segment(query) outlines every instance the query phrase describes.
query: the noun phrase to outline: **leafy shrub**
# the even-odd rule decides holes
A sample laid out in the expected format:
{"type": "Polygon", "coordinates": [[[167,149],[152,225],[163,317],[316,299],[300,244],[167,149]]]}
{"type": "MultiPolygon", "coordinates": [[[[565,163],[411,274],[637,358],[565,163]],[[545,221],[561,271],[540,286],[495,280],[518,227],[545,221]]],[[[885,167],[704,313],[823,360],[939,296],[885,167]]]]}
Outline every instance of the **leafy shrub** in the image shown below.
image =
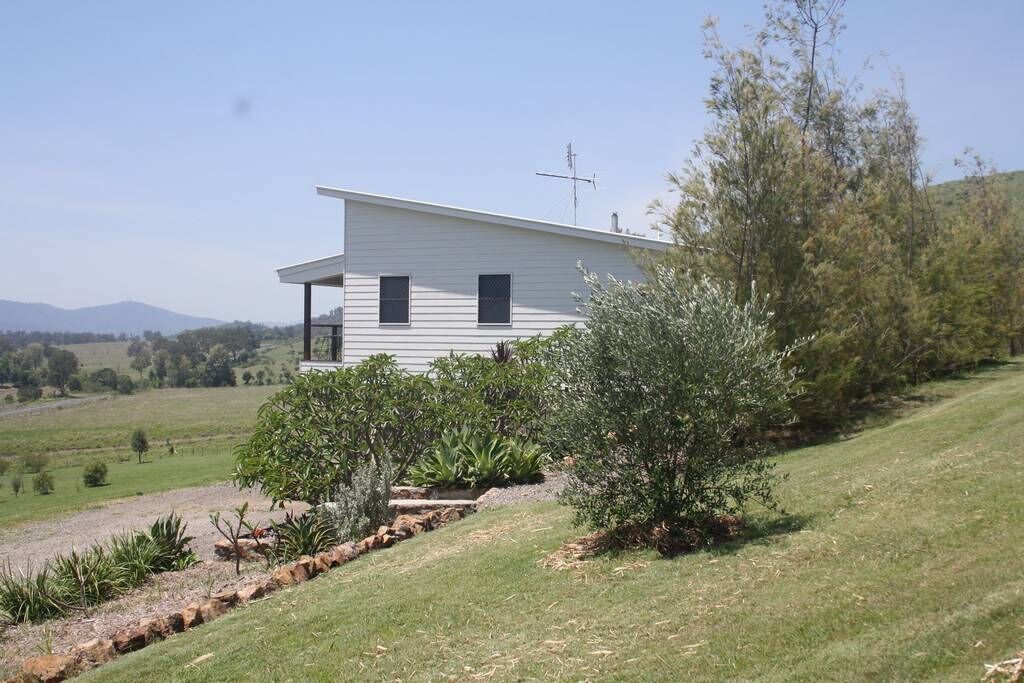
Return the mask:
{"type": "Polygon", "coordinates": [[[493,434],[536,440],[546,415],[545,391],[551,375],[543,361],[542,351],[552,343],[551,338],[536,338],[503,342],[489,357],[469,354],[453,354],[433,360],[428,373],[432,386],[431,415],[434,433],[442,434],[465,427],[478,434],[493,434]]]}
{"type": "Polygon", "coordinates": [[[17,400],[20,402],[27,402],[41,399],[43,395],[43,391],[41,387],[30,384],[23,384],[16,389],[17,400]]]}
{"type": "Polygon", "coordinates": [[[330,500],[340,485],[350,484],[356,467],[370,459],[392,459],[392,477],[403,478],[409,466],[423,454],[437,436],[428,420],[429,379],[403,371],[389,355],[374,355],[358,365],[329,372],[307,373],[271,398],[259,411],[257,425],[252,437],[236,451],[236,481],[243,486],[257,486],[274,500],[301,500],[315,505],[330,500]]]}
{"type": "Polygon", "coordinates": [[[761,303],[736,304],[733,290],[704,279],[688,281],[665,268],[657,268],[644,286],[585,276],[591,294],[583,303],[587,324],[564,336],[552,350],[553,404],[548,436],[555,453],[573,457],[563,501],[575,508],[576,522],[601,529],[639,528],[693,531],[712,528],[720,515],[739,512],[749,499],[772,505],[773,469],[766,455],[765,427],[788,419],[787,397],[794,377],[782,367],[788,351],[775,351],[767,308],[761,303]]]}
{"type": "Polygon", "coordinates": [[[93,372],[89,377],[89,383],[95,386],[101,390],[116,390],[118,382],[118,375],[112,368],[102,368],[93,372]]]}
{"type": "Polygon", "coordinates": [[[53,492],[55,484],[52,475],[47,471],[43,470],[34,476],[32,482],[34,492],[39,495],[48,495],[53,492]]]}
{"type": "Polygon", "coordinates": [[[78,391],[82,391],[83,387],[83,383],[81,379],[78,375],[72,375],[68,381],[68,390],[77,392],[78,391]]]}
{"type": "Polygon", "coordinates": [[[128,395],[133,393],[135,389],[135,381],[128,375],[118,375],[116,388],[119,394],[128,395]]]}
{"type": "Polygon", "coordinates": [[[107,484],[107,477],[108,469],[105,463],[101,461],[94,461],[85,466],[83,474],[83,482],[86,487],[99,487],[107,484]]]}
{"type": "Polygon", "coordinates": [[[324,551],[337,544],[338,539],[334,521],[329,515],[315,511],[311,511],[299,516],[289,513],[283,522],[272,524],[277,539],[275,554],[280,562],[291,561],[303,555],[314,555],[324,551]]]}
{"type": "Polygon", "coordinates": [[[31,453],[23,456],[21,462],[23,470],[28,473],[36,473],[45,469],[49,463],[49,459],[48,455],[41,453],[31,453]]]}
{"type": "Polygon", "coordinates": [[[15,497],[19,495],[23,487],[23,481],[21,473],[15,473],[10,482],[12,490],[15,497]]]}
{"type": "Polygon", "coordinates": [[[391,474],[389,461],[383,460],[379,462],[371,461],[359,465],[353,474],[351,484],[341,484],[334,497],[332,512],[337,533],[337,539],[341,541],[362,539],[390,520],[389,505],[391,494],[391,474]]]}

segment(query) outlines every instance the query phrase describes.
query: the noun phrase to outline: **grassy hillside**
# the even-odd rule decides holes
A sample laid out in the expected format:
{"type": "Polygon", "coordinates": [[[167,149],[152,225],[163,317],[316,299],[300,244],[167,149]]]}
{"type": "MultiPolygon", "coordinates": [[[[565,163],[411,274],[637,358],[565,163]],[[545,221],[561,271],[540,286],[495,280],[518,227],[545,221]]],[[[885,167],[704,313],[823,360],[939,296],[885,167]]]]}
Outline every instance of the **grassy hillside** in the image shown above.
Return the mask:
{"type": "Polygon", "coordinates": [[[130,343],[126,341],[114,341],[112,342],[97,342],[65,345],[61,347],[69,350],[77,356],[83,368],[90,372],[106,367],[114,369],[120,374],[128,374],[134,379],[138,377],[138,373],[130,368],[131,359],[127,354],[127,349],[130,343]]]}
{"type": "Polygon", "coordinates": [[[1024,646],[1024,557],[1018,541],[1024,518],[1024,363],[1016,362],[968,379],[933,384],[922,391],[931,400],[908,416],[841,442],[785,453],[780,468],[789,475],[780,492],[786,515],[757,514],[747,539],[727,546],[666,561],[647,551],[594,559],[562,572],[539,562],[575,535],[568,511],[549,503],[487,511],[462,522],[368,556],[301,587],[284,592],[96,670],[82,680],[156,680],[519,679],[536,678],[674,680],[979,680],[983,663],[1003,659],[1024,646]]]}
{"type": "Polygon", "coordinates": [[[264,342],[259,351],[257,357],[245,365],[235,368],[236,381],[240,386],[243,382],[242,375],[248,369],[254,376],[262,368],[268,376],[278,377],[285,369],[289,370],[295,375],[298,371],[298,364],[301,357],[302,347],[302,338],[278,342],[264,342]]]}
{"type": "Polygon", "coordinates": [[[0,527],[8,529],[15,524],[28,521],[58,517],[114,499],[146,494],[228,480],[233,467],[234,458],[230,445],[221,444],[199,449],[184,449],[174,457],[167,456],[165,449],[159,448],[147,455],[143,463],[139,464],[134,457],[123,462],[117,461],[108,464],[108,485],[88,489],[82,484],[83,466],[77,465],[60,467],[50,470],[55,482],[54,493],[44,496],[32,493],[31,474],[23,475],[25,492],[16,498],[10,486],[11,472],[0,478],[0,527]]]}
{"type": "Polygon", "coordinates": [[[48,453],[55,465],[77,463],[98,455],[111,459],[120,454],[129,454],[130,434],[137,427],[145,428],[153,448],[164,448],[166,439],[170,439],[180,448],[202,445],[209,447],[239,442],[251,431],[258,409],[276,387],[254,387],[173,389],[152,390],[128,396],[114,395],[96,402],[24,415],[0,416],[0,457],[18,457],[28,453],[48,453]]]}
{"type": "MultiPolygon", "coordinates": [[[[936,185],[931,188],[931,198],[940,214],[949,213],[963,201],[966,191],[966,180],[957,180],[936,185]]],[[[1024,171],[1014,171],[996,175],[995,181],[998,185],[1006,190],[1010,200],[1011,210],[1015,212],[1017,217],[1024,221],[1024,171]]]]}

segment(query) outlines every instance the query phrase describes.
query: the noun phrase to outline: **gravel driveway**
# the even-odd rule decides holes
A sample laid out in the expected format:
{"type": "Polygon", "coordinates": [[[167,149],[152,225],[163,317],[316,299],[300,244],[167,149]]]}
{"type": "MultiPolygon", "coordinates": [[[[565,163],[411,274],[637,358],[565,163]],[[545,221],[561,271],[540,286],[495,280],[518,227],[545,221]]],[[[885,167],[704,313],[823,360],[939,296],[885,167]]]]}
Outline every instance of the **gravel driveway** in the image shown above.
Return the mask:
{"type": "Polygon", "coordinates": [[[195,538],[191,545],[201,559],[214,559],[213,544],[220,537],[209,521],[210,512],[220,511],[225,515],[248,500],[251,521],[281,520],[289,509],[303,510],[306,506],[297,504],[269,514],[270,500],[256,491],[243,491],[229,484],[218,484],[157,493],[115,501],[61,518],[19,525],[13,529],[0,531],[0,566],[9,562],[15,567],[37,566],[44,560],[72,548],[82,549],[106,540],[114,534],[125,530],[148,527],[155,519],[174,511],[187,523],[187,533],[195,538]]]}

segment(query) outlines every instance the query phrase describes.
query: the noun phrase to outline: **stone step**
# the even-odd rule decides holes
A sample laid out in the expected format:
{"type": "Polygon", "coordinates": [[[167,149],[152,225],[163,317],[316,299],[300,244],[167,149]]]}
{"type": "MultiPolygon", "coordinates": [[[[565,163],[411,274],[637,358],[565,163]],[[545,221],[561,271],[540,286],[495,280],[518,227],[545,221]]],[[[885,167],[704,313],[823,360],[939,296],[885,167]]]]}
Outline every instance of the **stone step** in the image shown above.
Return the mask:
{"type": "Polygon", "coordinates": [[[391,492],[394,499],[445,500],[455,500],[476,499],[489,489],[486,488],[467,489],[463,488],[454,488],[448,489],[436,487],[402,486],[392,486],[391,492]]]}
{"type": "Polygon", "coordinates": [[[475,511],[476,501],[471,499],[435,500],[415,499],[392,499],[389,503],[390,510],[399,514],[410,514],[448,508],[455,508],[470,511],[475,511]]]}

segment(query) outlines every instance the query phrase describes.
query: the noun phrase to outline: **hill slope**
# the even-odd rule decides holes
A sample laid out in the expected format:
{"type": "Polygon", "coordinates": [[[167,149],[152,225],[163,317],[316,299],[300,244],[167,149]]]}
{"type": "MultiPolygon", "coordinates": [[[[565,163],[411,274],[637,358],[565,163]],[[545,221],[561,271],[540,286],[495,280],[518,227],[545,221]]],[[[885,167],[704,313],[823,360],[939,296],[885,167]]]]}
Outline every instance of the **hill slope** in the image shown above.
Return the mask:
{"type": "Polygon", "coordinates": [[[550,503],[484,511],[459,523],[369,555],[313,581],[238,610],[209,625],[174,637],[86,674],[81,680],[332,680],[347,679],[458,680],[591,679],[638,680],[980,680],[984,663],[1004,660],[1024,647],[1024,559],[1019,540],[1024,521],[1024,362],[1019,361],[971,377],[921,387],[924,404],[908,416],[839,442],[782,454],[779,468],[790,476],[779,492],[786,515],[757,514],[744,541],[666,561],[646,551],[596,558],[558,572],[539,562],[580,532],[570,526],[570,511],[550,503]]]}
{"type": "Polygon", "coordinates": [[[0,330],[16,330],[54,332],[77,332],[141,334],[145,330],[159,331],[164,334],[174,334],[183,330],[224,324],[220,320],[185,315],[139,302],[130,301],[75,309],[64,309],[41,303],[25,303],[0,299],[0,330]]]}
{"type": "MultiPolygon", "coordinates": [[[[967,189],[967,180],[956,180],[935,185],[930,188],[931,198],[940,215],[950,212],[962,203],[967,189]]],[[[1024,220],[1024,171],[1015,171],[996,174],[994,178],[996,184],[1007,191],[1011,210],[1017,216],[1018,220],[1024,220]]]]}

